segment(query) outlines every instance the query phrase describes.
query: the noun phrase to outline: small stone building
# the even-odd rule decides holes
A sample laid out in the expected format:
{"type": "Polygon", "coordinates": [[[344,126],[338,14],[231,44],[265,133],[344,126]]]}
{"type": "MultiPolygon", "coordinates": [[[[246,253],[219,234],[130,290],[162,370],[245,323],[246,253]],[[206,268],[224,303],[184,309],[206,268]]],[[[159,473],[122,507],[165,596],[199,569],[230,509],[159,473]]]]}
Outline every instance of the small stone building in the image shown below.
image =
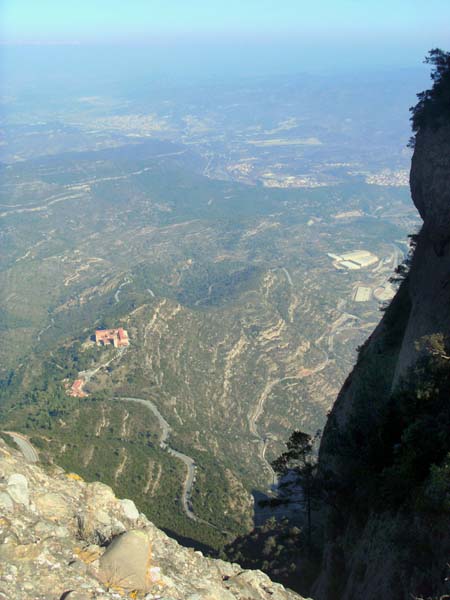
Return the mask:
{"type": "Polygon", "coordinates": [[[112,345],[116,348],[125,347],[129,345],[129,340],[127,331],[122,328],[116,328],[118,329],[96,330],[95,333],[95,340],[97,345],[100,346],[112,345]]]}

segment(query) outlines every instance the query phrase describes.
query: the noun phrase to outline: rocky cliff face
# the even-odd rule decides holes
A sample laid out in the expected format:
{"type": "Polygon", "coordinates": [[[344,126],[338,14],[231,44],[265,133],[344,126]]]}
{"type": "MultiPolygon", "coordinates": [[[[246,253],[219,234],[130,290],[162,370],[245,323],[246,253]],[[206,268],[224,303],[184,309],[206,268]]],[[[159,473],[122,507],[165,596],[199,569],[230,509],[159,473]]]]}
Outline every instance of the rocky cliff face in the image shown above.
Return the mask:
{"type": "MultiPolygon", "coordinates": [[[[391,599],[436,598],[448,591],[447,569],[450,553],[450,533],[448,512],[423,512],[404,507],[384,509],[383,505],[372,506],[369,493],[361,495],[361,488],[370,486],[364,464],[376,462],[377,457],[369,456],[389,425],[387,409],[394,410],[393,395],[408,379],[424,354],[422,341],[436,335],[445,340],[450,333],[450,125],[443,124],[434,128],[423,127],[417,133],[410,178],[412,198],[424,222],[417,239],[417,244],[409,273],[381,322],[361,350],[357,364],[341,390],[327,423],[321,445],[319,463],[321,472],[329,475],[336,483],[346,482],[346,509],[341,501],[340,511],[329,510],[321,573],[311,595],[319,600],[391,599]]],[[[392,455],[401,447],[401,438],[392,455]]],[[[422,436],[430,435],[424,429],[422,436]]]]}
{"type": "Polygon", "coordinates": [[[450,276],[450,124],[438,128],[421,130],[416,137],[415,149],[411,165],[410,182],[412,198],[423,220],[423,227],[420,233],[408,282],[408,291],[411,304],[411,312],[405,330],[396,367],[394,385],[417,358],[416,342],[424,336],[439,333],[449,334],[450,330],[450,276]]]}
{"type": "Polygon", "coordinates": [[[28,462],[0,439],[0,598],[11,600],[72,600],[136,598],[175,600],[300,600],[299,596],[274,583],[261,571],[245,571],[236,564],[204,558],[200,552],[182,547],[159,530],[138,512],[132,500],[118,500],[108,486],[101,483],[86,483],[78,476],[54,467],[44,469],[28,462]]]}

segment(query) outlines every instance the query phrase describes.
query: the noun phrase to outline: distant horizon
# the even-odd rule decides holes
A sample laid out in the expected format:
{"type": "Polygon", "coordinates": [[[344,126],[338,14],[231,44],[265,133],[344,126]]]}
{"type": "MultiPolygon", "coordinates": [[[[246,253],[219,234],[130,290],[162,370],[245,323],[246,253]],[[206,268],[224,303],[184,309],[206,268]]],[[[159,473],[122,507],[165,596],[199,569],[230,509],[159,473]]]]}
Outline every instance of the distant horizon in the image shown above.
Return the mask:
{"type": "Polygon", "coordinates": [[[362,75],[407,71],[423,72],[428,81],[429,68],[424,63],[424,59],[431,47],[418,48],[414,55],[407,52],[395,54],[395,59],[384,61],[369,49],[365,54],[362,50],[354,58],[354,49],[345,47],[323,48],[316,52],[312,49],[286,43],[268,47],[248,44],[235,44],[232,48],[216,45],[179,43],[175,44],[108,44],[104,43],[88,44],[53,43],[43,44],[1,44],[0,78],[5,82],[41,78],[48,80],[61,77],[89,80],[129,80],[152,79],[198,83],[209,81],[227,81],[265,77],[295,77],[301,75],[322,76],[344,76],[356,73],[362,75]]]}
{"type": "Polygon", "coordinates": [[[367,0],[363,3],[352,0],[322,0],[313,6],[303,0],[248,0],[244,3],[233,0],[192,0],[188,3],[177,0],[132,0],[126,5],[118,0],[80,0],[75,4],[51,0],[5,0],[0,11],[2,26],[2,52],[31,48],[92,50],[94,55],[109,48],[131,53],[139,50],[150,55],[151,62],[163,70],[174,65],[182,73],[184,62],[195,62],[198,69],[212,72],[223,69],[227,71],[267,73],[339,68],[380,67],[410,67],[419,65],[428,51],[434,47],[450,48],[450,3],[443,0],[430,0],[425,4],[420,0],[396,0],[395,4],[384,0],[367,0]]]}

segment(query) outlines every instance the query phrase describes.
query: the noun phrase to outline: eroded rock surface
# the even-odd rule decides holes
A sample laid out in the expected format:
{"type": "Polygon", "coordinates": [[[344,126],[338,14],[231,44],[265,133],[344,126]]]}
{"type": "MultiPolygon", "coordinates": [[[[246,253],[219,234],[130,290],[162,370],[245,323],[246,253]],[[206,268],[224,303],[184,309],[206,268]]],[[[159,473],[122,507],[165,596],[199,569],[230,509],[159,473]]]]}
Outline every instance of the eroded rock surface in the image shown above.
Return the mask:
{"type": "Polygon", "coordinates": [[[131,500],[119,500],[109,487],[100,483],[86,483],[77,476],[56,467],[43,468],[26,462],[23,457],[0,440],[0,600],[75,600],[135,598],[170,600],[299,600],[298,595],[272,582],[263,572],[242,570],[239,565],[206,558],[199,552],[182,546],[159,530],[138,511],[131,500]]]}
{"type": "Polygon", "coordinates": [[[424,222],[424,232],[434,245],[437,254],[442,255],[446,244],[450,241],[450,188],[449,184],[450,162],[450,125],[446,124],[436,128],[423,128],[416,137],[414,154],[412,160],[410,176],[410,183],[412,198],[424,222]]]}

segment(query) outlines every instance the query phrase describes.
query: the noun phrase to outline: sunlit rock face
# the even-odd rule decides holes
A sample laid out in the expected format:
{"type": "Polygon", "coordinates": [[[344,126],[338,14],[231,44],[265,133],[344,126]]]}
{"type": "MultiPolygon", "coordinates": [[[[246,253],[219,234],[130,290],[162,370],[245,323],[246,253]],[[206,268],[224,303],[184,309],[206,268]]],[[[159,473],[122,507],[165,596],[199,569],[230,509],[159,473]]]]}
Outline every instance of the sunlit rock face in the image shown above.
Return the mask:
{"type": "Polygon", "coordinates": [[[411,302],[411,311],[400,352],[394,380],[394,386],[415,361],[420,351],[416,344],[422,337],[438,333],[448,334],[450,330],[450,286],[449,282],[450,258],[450,124],[436,129],[428,128],[420,131],[417,135],[410,176],[412,199],[424,222],[423,227],[419,235],[413,262],[410,273],[408,289],[411,302]]]}

